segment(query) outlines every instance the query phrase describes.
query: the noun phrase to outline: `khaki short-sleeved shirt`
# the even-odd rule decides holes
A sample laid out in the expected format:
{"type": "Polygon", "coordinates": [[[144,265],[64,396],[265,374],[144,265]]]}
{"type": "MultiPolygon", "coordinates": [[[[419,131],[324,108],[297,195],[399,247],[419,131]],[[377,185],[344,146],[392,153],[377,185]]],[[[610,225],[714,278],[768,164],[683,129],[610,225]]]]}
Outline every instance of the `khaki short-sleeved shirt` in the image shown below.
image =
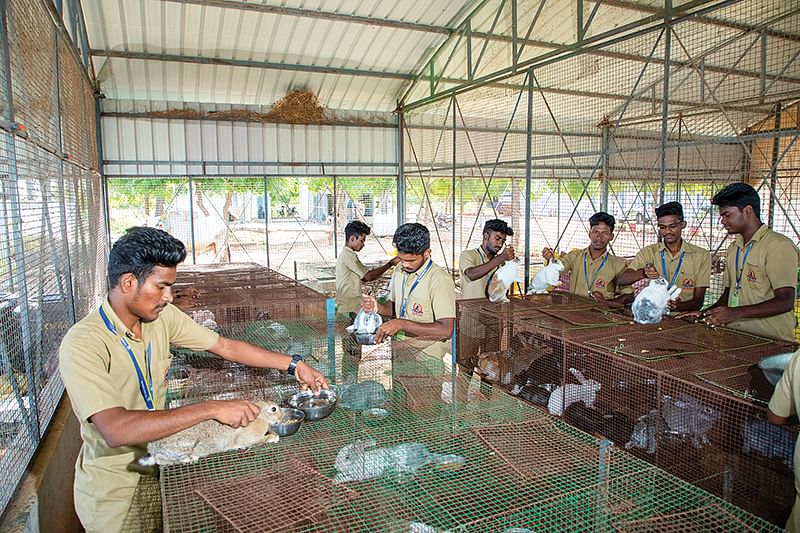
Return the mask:
{"type": "Polygon", "coordinates": [[[600,291],[606,299],[614,298],[616,291],[616,277],[627,268],[621,259],[607,252],[596,259],[592,260],[588,247],[584,249],[576,249],[569,252],[561,258],[565,271],[570,271],[570,292],[587,298],[591,292],[600,291]],[[590,291],[587,286],[594,279],[590,291]],[[586,261],[586,274],[584,270],[584,257],[586,261]],[[607,257],[605,263],[602,261],[607,257]]]}
{"type": "MultiPolygon", "coordinates": [[[[450,275],[436,263],[431,263],[429,270],[420,278],[425,268],[426,262],[417,272],[410,274],[404,272],[401,265],[396,266],[391,279],[390,299],[393,303],[396,317],[420,323],[431,323],[444,318],[455,318],[455,285],[450,275]],[[401,316],[402,304],[405,303],[405,314],[401,316]],[[414,282],[419,279],[419,283],[414,287],[414,282]]],[[[424,351],[433,357],[440,358],[451,350],[451,340],[445,340],[433,344],[424,351]]]]}
{"type": "Polygon", "coordinates": [[[360,308],[361,297],[362,293],[361,280],[369,270],[366,266],[362,264],[355,251],[347,246],[344,246],[337,260],[335,275],[336,275],[336,295],[338,311],[342,313],[358,312],[360,308]]]}
{"type": "MultiPolygon", "coordinates": [[[[742,235],[736,235],[735,240],[728,248],[726,254],[726,269],[724,277],[724,287],[730,288],[730,295],[734,293],[736,285],[737,271],[741,274],[739,298],[739,306],[757,304],[774,298],[775,289],[796,286],[798,262],[798,247],[788,238],[762,225],[750,240],[752,245],[745,262],[744,257],[748,246],[744,245],[742,235]],[[740,262],[737,269],[737,249],[740,262]]],[[[795,327],[795,317],[793,309],[784,313],[766,318],[736,320],[729,327],[766,337],[793,342],[793,331],[795,327]]]]}
{"type": "Polygon", "coordinates": [[[135,338],[116,315],[106,298],[102,307],[117,333],[111,333],[97,309],[68,330],[59,350],[60,372],[74,411],[79,421],[83,443],[76,464],[74,491],[76,509],[80,519],[87,531],[118,531],[128,511],[140,474],[126,471],[126,465],[146,452],[145,445],[111,448],[88,418],[105,409],[120,407],[130,410],[146,410],[147,406],[139,390],[139,381],[129,354],[119,340],[125,337],[143,373],[147,374],[147,345],[152,345],[150,372],[152,379],[153,403],[156,409],[164,409],[166,401],[166,376],[171,363],[170,344],[197,350],[207,350],[218,340],[218,334],[199,325],[174,306],[168,304],[155,321],[142,324],[142,338],[135,338]]]}
{"type": "Polygon", "coordinates": [[[496,271],[496,267],[484,276],[475,280],[471,280],[466,276],[465,271],[470,268],[484,264],[490,260],[479,247],[476,249],[466,250],[461,253],[459,260],[459,264],[461,287],[461,298],[465,299],[486,298],[486,291],[489,281],[496,271]]]}
{"type": "Polygon", "coordinates": [[[653,265],[662,277],[671,282],[675,276],[675,285],[681,288],[679,299],[683,301],[691,300],[694,295],[694,287],[710,287],[711,255],[709,251],[686,242],[682,241],[681,247],[677,254],[673,256],[663,243],[658,243],[647,246],[639,252],[631,263],[630,268],[636,270],[644,268],[648,264],[653,265]],[[680,272],[675,273],[680,263],[680,272]],[[662,270],[666,264],[666,273],[662,270]],[[662,252],[664,261],[662,265],[662,252]]]}
{"type": "MultiPolygon", "coordinates": [[[[769,403],[769,410],[781,417],[788,417],[800,413],[800,378],[800,350],[797,351],[785,369],[782,377],[777,384],[769,403]]],[[[794,474],[796,491],[800,495],[800,438],[795,445],[794,456],[794,474]]],[[[800,527],[800,514],[796,510],[792,515],[798,522],[797,526],[800,527]]],[[[796,526],[795,531],[800,531],[796,526]]]]}

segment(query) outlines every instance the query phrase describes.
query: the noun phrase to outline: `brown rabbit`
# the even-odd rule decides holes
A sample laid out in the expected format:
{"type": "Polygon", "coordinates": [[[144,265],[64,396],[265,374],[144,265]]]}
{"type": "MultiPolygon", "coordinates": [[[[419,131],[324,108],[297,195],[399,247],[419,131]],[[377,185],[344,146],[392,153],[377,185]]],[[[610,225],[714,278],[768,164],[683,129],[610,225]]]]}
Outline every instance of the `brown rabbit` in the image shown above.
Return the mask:
{"type": "Polygon", "coordinates": [[[205,456],[226,451],[250,447],[258,444],[278,442],[278,434],[270,433],[270,425],[281,421],[284,416],[283,410],[274,402],[258,401],[254,403],[261,409],[257,418],[246,427],[234,428],[213,420],[208,420],[174,434],[150,443],[147,446],[149,458],[141,458],[140,463],[144,465],[160,464],[165,465],[194,462],[205,456]]]}

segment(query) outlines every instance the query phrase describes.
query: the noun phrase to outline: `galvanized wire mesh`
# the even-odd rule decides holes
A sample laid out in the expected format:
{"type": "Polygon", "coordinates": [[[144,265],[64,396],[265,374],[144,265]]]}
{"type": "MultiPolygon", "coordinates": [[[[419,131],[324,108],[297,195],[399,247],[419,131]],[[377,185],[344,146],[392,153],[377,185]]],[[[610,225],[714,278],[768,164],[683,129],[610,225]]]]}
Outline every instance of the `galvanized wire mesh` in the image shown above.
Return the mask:
{"type": "Polygon", "coordinates": [[[0,468],[5,474],[0,485],[0,508],[6,508],[63,394],[63,385],[57,372],[59,342],[68,328],[97,304],[105,290],[105,255],[102,198],[95,139],[95,117],[93,91],[86,75],[64,36],[56,30],[44,2],[12,0],[4,3],[9,64],[0,64],[0,82],[4,88],[2,104],[4,123],[0,138],[0,187],[2,195],[0,214],[5,231],[0,250],[0,411],[0,468]]]}
{"type": "Polygon", "coordinates": [[[760,358],[793,350],[791,344],[667,318],[658,325],[635,325],[627,311],[602,307],[597,301],[554,293],[544,296],[529,296],[499,305],[480,300],[458,301],[458,362],[487,381],[589,433],[602,436],[674,474],[775,523],[782,523],[794,500],[793,475],[790,466],[797,429],[772,426],[766,422],[764,404],[773,390],[756,366],[760,358]],[[486,352],[486,345],[506,350],[504,358],[486,352]]]}
{"type": "MultiPolygon", "coordinates": [[[[393,343],[386,373],[388,418],[377,421],[340,405],[328,419],[303,424],[299,433],[273,444],[209,456],[197,462],[161,468],[161,482],[165,530],[310,531],[426,531],[442,530],[497,531],[511,528],[589,530],[651,530],[657,527],[686,531],[704,531],[714,519],[714,526],[733,531],[771,530],[771,525],[616,448],[598,441],[491,386],[466,377],[453,378],[440,362],[428,359],[409,343],[393,343]],[[343,447],[371,438],[380,449],[417,442],[431,452],[460,456],[459,462],[427,465],[406,473],[376,461],[374,468],[384,471],[375,478],[337,483],[337,457],[343,447]],[[443,383],[454,388],[450,403],[442,400],[443,383]]],[[[337,339],[336,369],[328,368],[325,373],[342,384],[340,365],[344,364],[337,339]]],[[[370,348],[357,365],[374,363],[370,348]]],[[[280,377],[271,384],[282,388],[280,377]]],[[[291,329],[292,321],[282,322],[291,329]]]]}

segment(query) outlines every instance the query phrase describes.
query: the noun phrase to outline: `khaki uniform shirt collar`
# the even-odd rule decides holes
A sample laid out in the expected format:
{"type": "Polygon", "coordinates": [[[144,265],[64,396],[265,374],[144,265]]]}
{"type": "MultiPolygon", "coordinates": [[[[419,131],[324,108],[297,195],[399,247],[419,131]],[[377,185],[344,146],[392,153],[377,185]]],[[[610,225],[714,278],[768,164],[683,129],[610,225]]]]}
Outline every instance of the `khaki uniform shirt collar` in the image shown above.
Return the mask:
{"type": "MultiPolygon", "coordinates": [[[[749,242],[758,241],[765,236],[769,229],[767,225],[762,223],[758,230],[754,234],[749,242]]],[[[741,234],[735,234],[735,243],[741,248],[745,247],[744,240],[741,234]]]]}
{"type": "Polygon", "coordinates": [[[111,305],[108,296],[107,296],[101,305],[102,309],[117,332],[110,331],[104,322],[104,329],[114,336],[116,338],[120,338],[124,336],[129,339],[135,340],[139,340],[127,327],[116,314],[111,305]]]}
{"type": "Polygon", "coordinates": [[[680,247],[676,253],[674,254],[667,248],[663,241],[658,243],[658,248],[659,256],[662,251],[665,252],[665,257],[679,257],[683,253],[691,253],[694,251],[685,244],[687,244],[685,240],[681,239],[681,243],[680,247]]]}

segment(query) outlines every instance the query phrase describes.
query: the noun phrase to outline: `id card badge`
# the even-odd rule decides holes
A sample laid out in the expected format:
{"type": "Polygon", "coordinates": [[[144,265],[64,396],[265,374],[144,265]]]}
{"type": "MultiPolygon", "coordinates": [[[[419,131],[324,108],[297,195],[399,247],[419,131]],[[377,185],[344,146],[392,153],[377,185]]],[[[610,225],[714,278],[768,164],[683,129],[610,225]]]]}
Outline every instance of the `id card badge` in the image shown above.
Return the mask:
{"type": "Polygon", "coordinates": [[[739,306],[739,290],[735,290],[731,292],[729,296],[728,307],[733,308],[735,308],[739,306]]]}

